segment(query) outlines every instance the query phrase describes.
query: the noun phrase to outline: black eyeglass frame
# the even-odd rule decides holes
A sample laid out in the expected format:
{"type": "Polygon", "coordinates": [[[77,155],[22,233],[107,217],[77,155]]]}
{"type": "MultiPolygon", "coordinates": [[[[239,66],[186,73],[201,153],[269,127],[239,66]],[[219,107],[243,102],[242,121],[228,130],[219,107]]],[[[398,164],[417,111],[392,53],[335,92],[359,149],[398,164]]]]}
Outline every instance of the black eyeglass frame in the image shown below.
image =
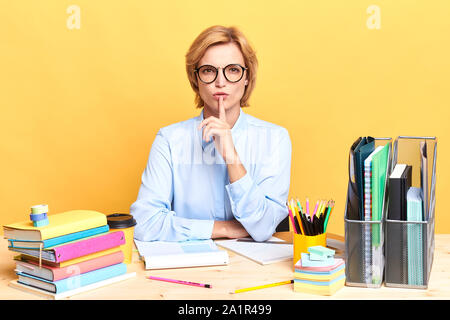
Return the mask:
{"type": "MultiPolygon", "coordinates": [[[[244,67],[239,64],[230,64],[222,68],[222,72],[226,80],[232,83],[236,83],[240,81],[243,77],[246,70],[248,70],[248,68],[246,67],[244,67]],[[242,73],[240,78],[238,80],[234,81],[229,80],[226,75],[224,70],[230,66],[237,66],[241,68],[242,69],[242,73]]],[[[217,78],[220,67],[218,68],[214,67],[216,66],[208,65],[203,65],[199,67],[195,69],[194,68],[194,73],[196,73],[198,77],[199,80],[206,84],[209,84],[214,82],[217,78]],[[209,82],[206,82],[202,80],[199,74],[200,67],[201,68],[206,67],[206,66],[214,68],[216,70],[216,74],[213,80],[209,82]]]]}

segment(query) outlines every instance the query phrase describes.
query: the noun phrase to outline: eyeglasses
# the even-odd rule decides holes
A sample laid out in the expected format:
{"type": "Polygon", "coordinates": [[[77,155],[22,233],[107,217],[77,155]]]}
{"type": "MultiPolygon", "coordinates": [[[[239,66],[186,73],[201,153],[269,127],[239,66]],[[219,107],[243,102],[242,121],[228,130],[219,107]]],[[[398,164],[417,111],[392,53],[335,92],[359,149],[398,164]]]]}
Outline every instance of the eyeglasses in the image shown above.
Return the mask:
{"type": "MultiPolygon", "coordinates": [[[[244,74],[244,71],[249,69],[238,64],[230,64],[223,68],[222,69],[223,74],[227,81],[232,82],[232,83],[239,82],[242,78],[244,74]]],[[[209,84],[215,81],[217,77],[218,73],[218,69],[221,69],[210,65],[203,65],[193,71],[198,74],[198,76],[201,81],[207,84],[209,84]]]]}

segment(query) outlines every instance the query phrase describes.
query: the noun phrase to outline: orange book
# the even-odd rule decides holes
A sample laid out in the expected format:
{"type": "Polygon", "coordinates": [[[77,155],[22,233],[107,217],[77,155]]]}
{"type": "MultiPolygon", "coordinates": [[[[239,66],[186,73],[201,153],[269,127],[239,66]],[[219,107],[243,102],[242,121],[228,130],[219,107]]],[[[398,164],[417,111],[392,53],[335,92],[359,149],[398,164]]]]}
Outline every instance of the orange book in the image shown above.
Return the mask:
{"type": "Polygon", "coordinates": [[[17,261],[16,266],[16,272],[19,272],[45,279],[51,281],[56,281],[60,280],[81,274],[102,268],[123,262],[124,256],[122,251],[116,251],[116,252],[67,266],[59,268],[46,265],[39,267],[39,263],[31,260],[17,261]]]}

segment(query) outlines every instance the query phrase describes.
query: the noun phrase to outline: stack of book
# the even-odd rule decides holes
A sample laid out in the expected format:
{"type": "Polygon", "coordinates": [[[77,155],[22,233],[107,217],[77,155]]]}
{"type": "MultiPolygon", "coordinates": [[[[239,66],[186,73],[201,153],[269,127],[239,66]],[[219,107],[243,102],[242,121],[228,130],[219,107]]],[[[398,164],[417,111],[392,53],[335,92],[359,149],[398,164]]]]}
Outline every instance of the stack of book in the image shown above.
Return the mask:
{"type": "Polygon", "coordinates": [[[308,253],[301,253],[301,259],[295,264],[294,281],[294,291],[297,292],[309,293],[323,295],[332,295],[335,293],[345,285],[345,264],[343,259],[334,258],[335,251],[321,246],[308,247],[308,253]]]}
{"type": "Polygon", "coordinates": [[[26,291],[42,295],[49,298],[65,297],[129,278],[136,274],[128,274],[126,264],[123,263],[124,255],[120,248],[125,242],[124,231],[110,232],[105,215],[99,212],[84,210],[74,210],[48,216],[49,224],[42,227],[34,227],[30,220],[3,226],[4,232],[4,237],[8,239],[8,249],[21,254],[15,258],[18,279],[10,282],[10,286],[26,291]]]}

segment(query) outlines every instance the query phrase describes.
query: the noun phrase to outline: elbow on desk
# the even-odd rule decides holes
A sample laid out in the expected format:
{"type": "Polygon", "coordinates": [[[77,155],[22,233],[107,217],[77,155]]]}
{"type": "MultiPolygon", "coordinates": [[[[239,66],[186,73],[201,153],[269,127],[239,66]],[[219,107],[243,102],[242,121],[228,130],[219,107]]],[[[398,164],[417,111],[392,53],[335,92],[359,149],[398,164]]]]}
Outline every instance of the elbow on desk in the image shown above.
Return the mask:
{"type": "Polygon", "coordinates": [[[275,230],[273,227],[272,229],[268,230],[247,230],[247,231],[254,241],[259,242],[263,242],[269,240],[272,236],[275,230]]]}

